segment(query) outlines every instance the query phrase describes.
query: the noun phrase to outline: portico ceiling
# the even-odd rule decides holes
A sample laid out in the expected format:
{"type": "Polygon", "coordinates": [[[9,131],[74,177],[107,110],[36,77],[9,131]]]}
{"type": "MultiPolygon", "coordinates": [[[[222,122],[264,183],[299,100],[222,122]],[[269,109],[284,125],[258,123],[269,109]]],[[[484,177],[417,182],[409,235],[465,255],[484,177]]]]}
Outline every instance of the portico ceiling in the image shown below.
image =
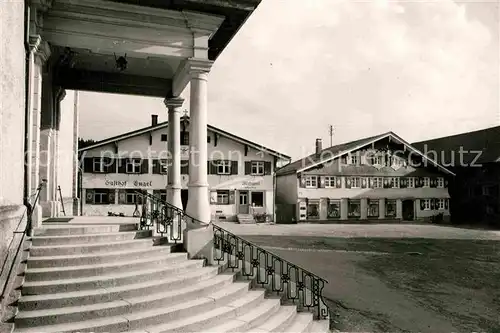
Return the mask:
{"type": "Polygon", "coordinates": [[[66,88],[75,89],[144,94],[146,88],[154,88],[147,95],[166,95],[172,88],[172,82],[184,82],[174,79],[182,69],[185,59],[210,60],[223,49],[219,35],[216,49],[209,49],[221,25],[225,24],[226,44],[245,20],[235,20],[235,13],[239,11],[239,18],[247,17],[255,7],[250,6],[250,1],[235,1],[240,6],[228,6],[227,1],[213,0],[201,1],[156,1],[53,0],[43,15],[43,20],[37,30],[44,40],[50,43],[53,55],[52,59],[59,77],[54,78],[58,83],[66,88]],[[118,69],[116,60],[120,57],[125,57],[127,64],[126,69],[118,69]],[[127,92],[122,90],[131,84],[138,88],[127,92]],[[234,33],[229,37],[227,25],[228,20],[234,33]],[[98,81],[109,80],[116,82],[111,87],[104,82],[98,81]],[[123,88],[119,84],[124,78],[127,82],[123,88]]]}

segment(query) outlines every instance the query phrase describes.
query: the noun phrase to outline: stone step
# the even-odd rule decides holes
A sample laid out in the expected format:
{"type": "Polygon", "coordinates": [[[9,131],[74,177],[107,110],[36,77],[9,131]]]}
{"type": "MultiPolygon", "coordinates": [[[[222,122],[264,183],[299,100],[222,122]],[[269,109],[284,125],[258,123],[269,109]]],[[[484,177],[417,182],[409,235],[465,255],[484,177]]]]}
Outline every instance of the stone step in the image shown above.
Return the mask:
{"type": "Polygon", "coordinates": [[[283,305],[276,313],[263,324],[259,326],[255,327],[250,330],[253,332],[259,333],[270,332],[284,332],[286,327],[290,325],[290,322],[294,319],[297,314],[297,310],[296,306],[283,305]]]}
{"type": "Polygon", "coordinates": [[[309,328],[309,333],[328,333],[330,332],[329,325],[329,320],[325,320],[327,319],[323,320],[313,320],[309,328]]]}
{"type": "MultiPolygon", "coordinates": [[[[249,309],[246,313],[242,314],[231,320],[225,321],[219,325],[207,328],[207,331],[220,333],[229,332],[245,332],[251,330],[256,327],[270,321],[274,316],[280,316],[279,312],[281,310],[279,298],[269,298],[264,300],[259,306],[253,309],[249,309]]],[[[152,330],[147,327],[148,332],[152,330]]]]}
{"type": "Polygon", "coordinates": [[[131,240],[141,238],[151,237],[153,231],[147,230],[141,230],[137,231],[127,231],[106,233],[78,235],[42,236],[35,236],[31,238],[32,242],[32,246],[45,246],[66,245],[70,244],[74,245],[78,244],[99,243],[115,242],[120,241],[131,240]]]}
{"type": "Polygon", "coordinates": [[[162,278],[175,278],[179,276],[186,276],[191,279],[195,279],[200,278],[195,274],[190,274],[198,271],[203,265],[203,260],[197,260],[187,261],[172,266],[159,266],[148,270],[142,271],[128,272],[124,274],[108,275],[97,277],[91,277],[87,279],[62,280],[67,282],[64,287],[59,287],[53,284],[49,285],[38,285],[28,284],[26,288],[23,288],[23,293],[18,305],[20,310],[35,310],[38,306],[45,309],[69,306],[76,304],[92,304],[130,297],[134,295],[144,293],[150,290],[154,292],[154,288],[145,289],[144,285],[153,284],[162,278]],[[28,294],[28,292],[58,290],[63,288],[70,291],[50,293],[28,294]]]}
{"type": "Polygon", "coordinates": [[[290,322],[289,326],[284,329],[284,332],[305,333],[309,332],[314,333],[321,333],[319,332],[312,332],[310,331],[313,321],[313,314],[309,312],[299,312],[301,313],[297,313],[293,320],[290,322]]]}
{"type": "MultiPolygon", "coordinates": [[[[40,317],[29,316],[25,313],[20,313],[16,319],[16,333],[40,332],[49,333],[56,332],[60,333],[73,332],[118,332],[134,330],[166,323],[177,330],[190,332],[193,326],[191,322],[203,326],[213,323],[217,323],[229,317],[233,317],[259,305],[264,299],[264,290],[249,290],[249,282],[236,282],[206,297],[201,297],[188,301],[173,305],[140,311],[130,310],[123,314],[107,317],[101,317],[110,313],[94,308],[93,314],[96,318],[89,320],[81,317],[81,321],[74,321],[56,324],[49,324],[53,320],[70,320],[71,315],[61,314],[53,315],[53,310],[41,310],[46,312],[42,319],[35,319],[40,317]],[[30,327],[21,327],[17,321],[21,315],[23,323],[30,327]]],[[[123,308],[133,309],[133,305],[123,301],[123,308]]],[[[88,306],[78,307],[89,310],[88,306]]],[[[103,307],[106,303],[97,305],[103,307]]]]}
{"type": "Polygon", "coordinates": [[[139,239],[125,240],[110,242],[79,244],[54,245],[42,246],[34,246],[30,248],[30,257],[49,256],[83,255],[106,252],[111,252],[144,248],[150,248],[154,243],[152,238],[145,238],[143,239],[139,239]]]}
{"type": "Polygon", "coordinates": [[[111,252],[94,253],[83,255],[46,256],[34,257],[30,257],[27,264],[27,268],[42,268],[68,266],[74,266],[98,264],[121,261],[119,260],[131,260],[143,258],[149,255],[161,254],[167,254],[171,253],[171,246],[166,245],[147,248],[126,250],[111,252]]]}
{"type": "Polygon", "coordinates": [[[187,260],[187,253],[171,253],[167,255],[161,253],[154,255],[151,254],[142,258],[130,260],[125,260],[117,262],[76,266],[51,267],[47,268],[31,268],[26,271],[26,282],[39,281],[47,281],[65,279],[80,278],[101,275],[117,274],[134,271],[151,269],[160,266],[169,266],[187,260]]]}
{"type": "Polygon", "coordinates": [[[129,224],[113,224],[93,225],[89,224],[57,225],[53,225],[51,224],[45,225],[41,228],[36,228],[32,231],[34,236],[59,236],[66,235],[64,236],[75,235],[102,234],[103,233],[112,233],[137,230],[138,224],[131,223],[129,224]]]}
{"type": "MultiPolygon", "coordinates": [[[[141,293],[145,294],[150,292],[154,293],[156,288],[160,286],[165,287],[176,287],[195,282],[217,275],[218,271],[218,267],[204,267],[200,269],[192,269],[172,276],[168,279],[154,278],[133,285],[127,284],[116,287],[120,287],[124,290],[130,289],[130,293],[141,293]],[[186,280],[181,280],[182,277],[186,280]]],[[[100,280],[93,279],[86,284],[79,279],[67,279],[65,280],[39,281],[25,283],[22,288],[22,294],[27,296],[30,295],[56,294],[83,290],[83,286],[90,286],[94,284],[98,284],[100,280]]],[[[93,289],[84,289],[88,291],[93,289]]],[[[105,280],[102,284],[106,284],[105,280]]]]}

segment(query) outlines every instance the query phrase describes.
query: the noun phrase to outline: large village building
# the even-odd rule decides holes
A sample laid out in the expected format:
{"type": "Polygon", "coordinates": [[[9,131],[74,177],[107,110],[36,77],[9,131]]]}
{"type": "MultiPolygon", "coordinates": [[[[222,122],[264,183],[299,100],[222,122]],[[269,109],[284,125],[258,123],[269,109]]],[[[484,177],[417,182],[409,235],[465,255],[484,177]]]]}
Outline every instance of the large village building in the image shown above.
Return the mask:
{"type": "Polygon", "coordinates": [[[453,224],[488,224],[495,227],[500,227],[500,126],[418,142],[412,144],[431,158],[435,158],[440,163],[455,173],[454,181],[450,183],[450,205],[453,224]]]}
{"type": "MultiPolygon", "coordinates": [[[[140,212],[138,192],[145,191],[167,201],[168,170],[172,167],[167,149],[168,135],[168,122],[157,124],[157,115],[152,115],[151,126],[100,141],[79,150],[82,172],[80,189],[83,215],[106,215],[111,214],[131,216],[140,212]]],[[[273,220],[274,212],[274,171],[277,165],[289,161],[290,157],[215,127],[207,125],[207,154],[208,158],[207,173],[211,216],[212,220],[229,220],[248,219],[248,215],[259,220],[273,220]]],[[[188,202],[190,121],[185,115],[181,120],[180,140],[181,144],[181,194],[182,208],[186,209],[188,202]]]]}
{"type": "Polygon", "coordinates": [[[316,140],[315,153],[279,169],[276,174],[276,190],[277,222],[327,222],[375,220],[379,221],[450,220],[448,184],[454,173],[426,157],[394,133],[390,132],[322,149],[321,139],[316,140]]]}

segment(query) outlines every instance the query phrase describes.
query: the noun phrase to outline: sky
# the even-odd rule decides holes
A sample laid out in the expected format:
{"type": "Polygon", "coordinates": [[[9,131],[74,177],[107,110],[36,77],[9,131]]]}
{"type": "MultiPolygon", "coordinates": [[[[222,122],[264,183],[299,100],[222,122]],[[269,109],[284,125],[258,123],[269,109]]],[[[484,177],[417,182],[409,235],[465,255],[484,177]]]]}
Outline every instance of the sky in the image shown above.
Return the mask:
{"type": "MultiPolygon", "coordinates": [[[[329,125],[334,126],[333,145],[390,131],[394,132],[407,141],[412,142],[500,125],[500,67],[499,0],[455,2],[451,0],[414,1],[268,0],[263,1],[216,61],[209,76],[208,119],[210,124],[297,159],[313,152],[316,138],[322,138],[324,148],[330,145],[329,125]]],[[[80,92],[80,137],[98,140],[150,125],[152,114],[159,114],[159,121],[167,121],[167,111],[161,98],[80,92]]],[[[186,99],[184,107],[189,110],[189,85],[183,94],[186,99]]]]}

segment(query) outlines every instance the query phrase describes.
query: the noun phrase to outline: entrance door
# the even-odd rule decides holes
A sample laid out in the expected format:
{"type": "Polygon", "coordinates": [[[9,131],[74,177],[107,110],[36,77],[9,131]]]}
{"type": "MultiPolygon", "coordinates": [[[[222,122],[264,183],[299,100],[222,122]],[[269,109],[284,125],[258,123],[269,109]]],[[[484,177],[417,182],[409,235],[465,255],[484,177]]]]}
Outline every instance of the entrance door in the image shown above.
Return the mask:
{"type": "Polygon", "coordinates": [[[404,200],[402,206],[403,206],[402,209],[403,210],[402,214],[403,220],[409,221],[414,220],[414,201],[412,200],[404,200]]]}
{"type": "Polygon", "coordinates": [[[186,189],[181,189],[181,196],[182,208],[185,212],[187,206],[188,198],[188,190],[186,189]]]}
{"type": "Polygon", "coordinates": [[[248,192],[246,191],[240,191],[239,194],[239,203],[238,212],[241,214],[248,214],[249,212],[249,203],[248,192]]]}

